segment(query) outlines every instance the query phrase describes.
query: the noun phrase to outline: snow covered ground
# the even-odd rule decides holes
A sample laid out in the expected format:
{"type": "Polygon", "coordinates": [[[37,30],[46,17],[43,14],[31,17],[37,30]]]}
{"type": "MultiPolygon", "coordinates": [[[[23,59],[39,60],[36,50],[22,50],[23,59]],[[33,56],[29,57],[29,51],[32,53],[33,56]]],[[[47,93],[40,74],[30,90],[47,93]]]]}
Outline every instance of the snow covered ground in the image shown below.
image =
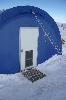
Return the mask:
{"type": "MultiPolygon", "coordinates": [[[[47,76],[42,79],[39,80],[33,83],[31,82],[27,79],[20,73],[9,75],[2,75],[1,73],[0,78],[0,100],[66,100],[66,42],[63,46],[63,55],[59,55],[59,56],[56,55],[54,56],[44,63],[38,66],[38,69],[47,75],[47,76]]],[[[62,30],[64,39],[66,40],[66,28],[64,31],[62,30]]]]}

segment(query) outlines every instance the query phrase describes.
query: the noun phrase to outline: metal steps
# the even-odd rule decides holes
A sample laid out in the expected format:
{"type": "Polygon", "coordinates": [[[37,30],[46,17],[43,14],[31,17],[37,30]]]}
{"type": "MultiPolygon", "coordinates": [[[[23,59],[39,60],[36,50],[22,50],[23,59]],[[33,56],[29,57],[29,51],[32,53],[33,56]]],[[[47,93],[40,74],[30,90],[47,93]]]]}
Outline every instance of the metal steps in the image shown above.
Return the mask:
{"type": "Polygon", "coordinates": [[[27,79],[28,77],[28,81],[29,80],[32,82],[36,81],[46,76],[46,75],[39,71],[39,70],[35,68],[32,68],[28,69],[24,71],[22,71],[22,73],[27,79]]]}

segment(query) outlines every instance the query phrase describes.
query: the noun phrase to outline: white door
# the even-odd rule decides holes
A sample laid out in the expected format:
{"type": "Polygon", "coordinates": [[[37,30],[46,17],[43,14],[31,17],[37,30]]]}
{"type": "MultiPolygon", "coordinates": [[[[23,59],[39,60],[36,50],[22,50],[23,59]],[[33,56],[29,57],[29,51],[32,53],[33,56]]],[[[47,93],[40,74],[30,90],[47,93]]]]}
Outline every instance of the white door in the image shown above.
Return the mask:
{"type": "Polygon", "coordinates": [[[19,52],[20,57],[19,55],[20,59],[20,63],[21,69],[22,70],[28,67],[32,67],[33,65],[33,67],[37,66],[37,57],[38,53],[37,55],[38,41],[39,31],[38,27],[20,27],[20,34],[19,38],[20,36],[19,40],[20,42],[19,43],[20,47],[19,45],[20,54],[19,52]]]}

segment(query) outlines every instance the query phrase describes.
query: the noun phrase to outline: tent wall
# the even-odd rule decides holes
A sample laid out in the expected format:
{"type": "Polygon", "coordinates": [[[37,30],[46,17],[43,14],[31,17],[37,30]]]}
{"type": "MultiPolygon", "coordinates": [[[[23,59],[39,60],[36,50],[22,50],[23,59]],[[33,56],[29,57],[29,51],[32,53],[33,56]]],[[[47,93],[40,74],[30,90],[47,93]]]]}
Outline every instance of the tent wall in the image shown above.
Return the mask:
{"type": "Polygon", "coordinates": [[[23,7],[18,7],[7,10],[3,12],[0,16],[0,73],[15,73],[20,71],[19,53],[19,31],[20,27],[39,27],[39,31],[38,46],[38,53],[37,64],[41,64],[42,63],[51,57],[52,55],[57,54],[58,54],[57,50],[55,50],[55,49],[52,45],[46,35],[45,37],[44,34],[46,33],[44,32],[49,33],[49,35],[58,46],[58,50],[59,48],[61,53],[62,49],[61,38],[59,30],[56,24],[52,18],[44,11],[41,10],[41,9],[34,7],[27,6],[23,7]],[[43,31],[41,27],[36,20],[33,14],[32,13],[33,10],[41,21],[43,23],[45,32],[43,31]]]}

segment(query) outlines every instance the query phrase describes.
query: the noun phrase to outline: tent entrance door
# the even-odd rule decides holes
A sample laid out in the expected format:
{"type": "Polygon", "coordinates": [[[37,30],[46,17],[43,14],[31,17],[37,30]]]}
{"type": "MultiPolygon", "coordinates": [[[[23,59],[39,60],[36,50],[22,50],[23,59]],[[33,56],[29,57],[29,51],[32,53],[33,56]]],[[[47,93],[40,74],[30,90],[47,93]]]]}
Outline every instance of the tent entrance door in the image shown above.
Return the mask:
{"type": "Polygon", "coordinates": [[[20,44],[19,42],[20,47],[19,45],[20,54],[19,52],[20,57],[19,55],[20,61],[21,70],[22,70],[28,67],[32,67],[37,66],[37,54],[38,56],[37,52],[38,44],[38,39],[39,31],[38,27],[20,27],[20,37],[19,35],[20,39],[19,37],[20,44]]]}

